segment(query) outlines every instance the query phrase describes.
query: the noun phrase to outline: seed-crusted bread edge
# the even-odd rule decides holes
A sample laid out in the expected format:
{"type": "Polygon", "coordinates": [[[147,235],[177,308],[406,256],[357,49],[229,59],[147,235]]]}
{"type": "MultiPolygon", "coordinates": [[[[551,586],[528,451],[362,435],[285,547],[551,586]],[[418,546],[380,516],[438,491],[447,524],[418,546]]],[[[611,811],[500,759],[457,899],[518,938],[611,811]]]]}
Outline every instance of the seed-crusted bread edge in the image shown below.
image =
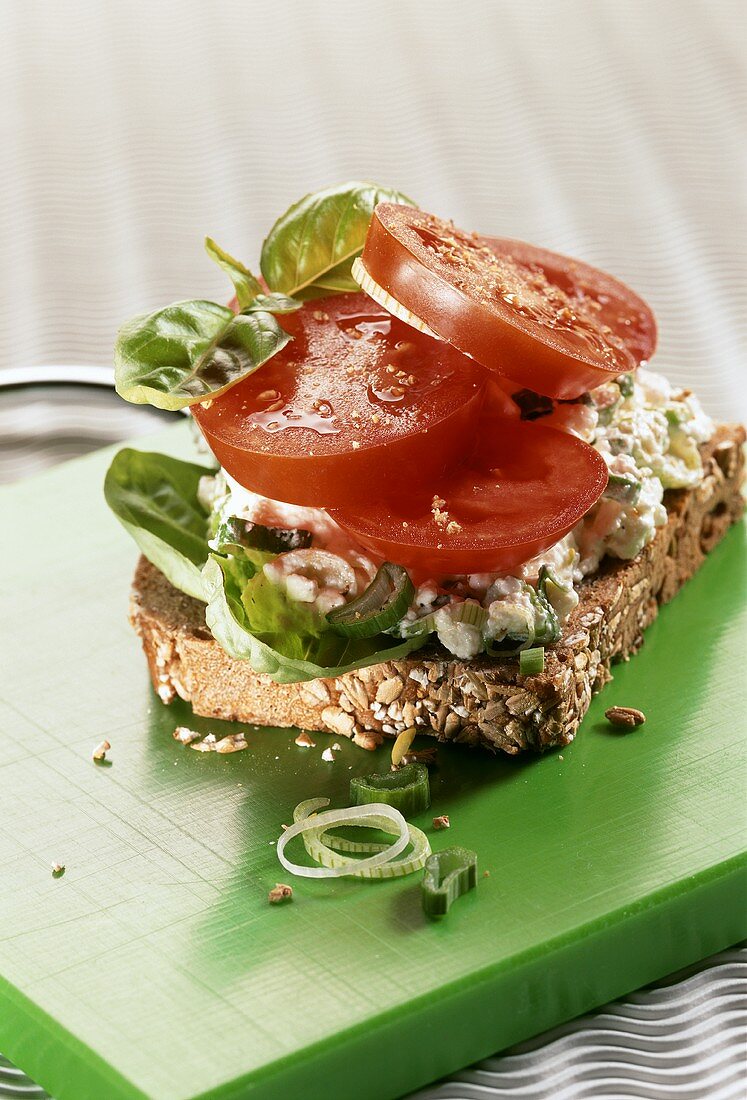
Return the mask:
{"type": "Polygon", "coordinates": [[[458,660],[436,645],[407,657],[334,678],[298,684],[278,684],[224,653],[205,625],[203,605],[178,591],[143,557],[136,566],[129,617],[143,644],[155,690],[165,704],[180,695],[198,715],[268,726],[292,726],[349,737],[361,747],[374,749],[384,739],[414,725],[437,739],[477,745],[511,754],[570,743],[594,694],[611,678],[610,664],[630,657],[642,644],[644,630],[702,563],[706,555],[743,514],[744,430],[741,426],[720,426],[711,441],[702,447],[705,476],[696,489],[667,492],[668,522],[634,561],[608,561],[579,587],[580,603],[566,624],[561,642],[546,651],[545,669],[540,675],[521,677],[516,657],[458,660]]]}

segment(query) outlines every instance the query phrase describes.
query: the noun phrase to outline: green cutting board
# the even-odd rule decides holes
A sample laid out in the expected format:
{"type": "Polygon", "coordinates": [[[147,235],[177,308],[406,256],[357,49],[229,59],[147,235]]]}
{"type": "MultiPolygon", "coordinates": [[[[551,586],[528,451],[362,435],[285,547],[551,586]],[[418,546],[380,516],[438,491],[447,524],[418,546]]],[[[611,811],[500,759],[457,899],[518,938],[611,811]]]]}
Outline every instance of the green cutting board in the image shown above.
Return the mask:
{"type": "MultiPolygon", "coordinates": [[[[576,744],[541,758],[505,759],[454,747],[441,747],[431,810],[419,823],[429,830],[432,814],[450,814],[451,831],[432,835],[434,848],[454,843],[476,849],[484,876],[442,923],[428,923],[421,912],[418,878],[380,883],[296,881],[292,904],[269,907],[267,889],[288,877],[276,861],[274,842],[298,800],[322,794],[343,805],[351,776],[387,766],[387,748],[372,756],[345,742],[333,765],[321,761],[321,750],[335,739],[318,734],[314,751],[296,748],[292,730],[250,729],[248,751],[229,756],[196,753],[172,740],[174,725],[193,721],[186,705],[163,706],[150,690],[144,659],[126,621],[129,581],[137,552],[102,503],[101,486],[110,450],[65,465],[2,494],[0,754],[0,1048],[60,1100],[275,1098],[387,1100],[723,948],[747,935],[745,880],[745,529],[736,528],[648,633],[644,648],[593,704],[576,744]],[[635,732],[620,734],[603,722],[603,710],[613,703],[640,707],[649,721],[635,732]],[[91,750],[105,736],[111,741],[110,766],[95,766],[91,750]],[[55,860],[67,866],[62,878],[50,875],[55,860]]],[[[142,445],[186,455],[189,437],[181,425],[142,445]]],[[[232,729],[225,723],[195,720],[201,731],[232,729]]]]}

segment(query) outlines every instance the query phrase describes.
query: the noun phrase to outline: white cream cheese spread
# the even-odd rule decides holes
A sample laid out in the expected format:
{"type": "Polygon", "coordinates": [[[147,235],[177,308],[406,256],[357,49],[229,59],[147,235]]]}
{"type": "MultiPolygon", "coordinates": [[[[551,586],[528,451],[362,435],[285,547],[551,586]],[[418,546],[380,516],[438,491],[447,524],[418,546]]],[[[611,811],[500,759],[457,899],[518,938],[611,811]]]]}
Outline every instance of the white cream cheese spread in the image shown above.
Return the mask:
{"type": "MultiPolygon", "coordinates": [[[[694,487],[703,477],[698,445],[709,439],[715,428],[691,392],[673,387],[664,376],[642,368],[623,383],[610,382],[589,393],[582,402],[556,403],[552,411],[541,422],[577,435],[598,449],[609,467],[610,481],[607,490],[572,532],[509,576],[482,574],[435,578],[419,586],[405,618],[390,633],[411,632],[425,617],[445,648],[461,659],[469,659],[485,649],[508,642],[521,647],[541,640],[547,628],[548,604],[561,627],[578,602],[577,583],[597,569],[604,556],[634,559],[668,518],[662,499],[666,489],[694,487]],[[550,579],[538,597],[541,567],[550,579]]],[[[280,503],[243,489],[221,470],[215,477],[201,479],[200,500],[219,520],[232,515],[268,526],[305,529],[313,534],[313,549],[284,553],[264,568],[272,583],[283,585],[288,598],[315,605],[321,614],[360,593],[376,572],[376,565],[323,510],[280,503]]]]}

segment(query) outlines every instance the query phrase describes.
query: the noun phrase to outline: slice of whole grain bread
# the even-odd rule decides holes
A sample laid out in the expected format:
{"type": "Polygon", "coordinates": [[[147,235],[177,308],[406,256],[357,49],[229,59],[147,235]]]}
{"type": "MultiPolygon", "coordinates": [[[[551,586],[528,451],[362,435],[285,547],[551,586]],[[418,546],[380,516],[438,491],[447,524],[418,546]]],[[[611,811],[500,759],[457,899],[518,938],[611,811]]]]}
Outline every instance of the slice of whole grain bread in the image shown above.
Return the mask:
{"type": "Polygon", "coordinates": [[[330,731],[369,749],[413,725],[436,738],[483,746],[511,754],[565,744],[573,739],[593,694],[611,678],[610,664],[628,658],[642,645],[643,632],[657,615],[659,605],[669,601],[741,515],[745,433],[741,427],[721,426],[702,450],[705,475],[697,489],[667,492],[668,522],[634,561],[604,561],[601,570],[580,584],[580,603],[566,624],[561,642],[546,651],[545,670],[537,676],[520,677],[517,657],[458,660],[436,645],[403,659],[361,669],[338,678],[280,685],[223,652],[205,625],[203,605],[173,588],[163,575],[144,558],[139,559],[133,585],[129,618],[142,640],[155,690],[165,703],[180,695],[200,715],[249,723],[330,731]]]}

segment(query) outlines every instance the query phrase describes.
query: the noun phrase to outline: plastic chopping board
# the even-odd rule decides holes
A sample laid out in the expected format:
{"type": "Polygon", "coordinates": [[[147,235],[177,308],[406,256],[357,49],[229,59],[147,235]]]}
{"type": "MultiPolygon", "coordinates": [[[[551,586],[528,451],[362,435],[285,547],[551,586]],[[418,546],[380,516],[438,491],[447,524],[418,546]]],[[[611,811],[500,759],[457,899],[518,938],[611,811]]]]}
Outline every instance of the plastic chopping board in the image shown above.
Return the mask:
{"type": "MultiPolygon", "coordinates": [[[[184,703],[165,708],[151,692],[143,657],[126,620],[129,580],[137,552],[102,502],[101,483],[112,451],[103,451],[2,492],[0,743],[0,1048],[60,1100],[238,1098],[391,1098],[727,946],[747,935],[745,868],[745,694],[742,655],[747,619],[744,527],[735,528],[647,634],[646,645],[594,702],[575,744],[541,758],[505,759],[455,747],[440,748],[431,809],[418,823],[429,829],[432,814],[449,813],[451,831],[431,834],[434,848],[458,843],[477,850],[481,875],[476,890],[458,902],[444,921],[429,924],[421,913],[418,877],[379,883],[296,881],[291,904],[268,906],[267,889],[288,877],[275,860],[274,842],[298,801],[318,794],[344,805],[350,776],[387,768],[388,748],[371,755],[346,742],[330,765],[320,755],[335,738],[315,734],[316,749],[299,749],[290,730],[249,729],[249,750],[229,756],[193,752],[170,737],[177,723],[217,732],[233,726],[194,718],[184,703]],[[639,730],[620,735],[603,720],[604,709],[614,703],[639,707],[649,719],[639,730]],[[110,766],[94,765],[91,750],[104,736],[111,741],[110,766]],[[64,876],[52,878],[52,863],[65,864],[64,876]]],[[[149,442],[157,449],[188,455],[189,435],[181,424],[149,442]]]]}

